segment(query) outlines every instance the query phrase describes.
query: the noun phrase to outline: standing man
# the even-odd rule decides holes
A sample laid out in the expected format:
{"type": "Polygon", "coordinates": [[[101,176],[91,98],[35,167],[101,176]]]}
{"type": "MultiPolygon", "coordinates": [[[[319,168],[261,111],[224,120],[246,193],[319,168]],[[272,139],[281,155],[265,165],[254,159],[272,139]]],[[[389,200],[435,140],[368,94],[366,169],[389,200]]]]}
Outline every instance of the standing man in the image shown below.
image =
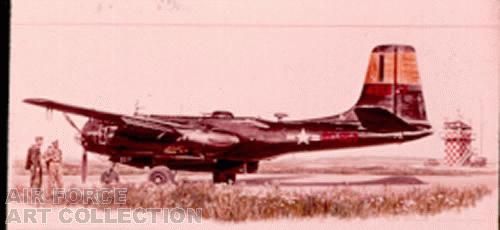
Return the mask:
{"type": "Polygon", "coordinates": [[[30,183],[30,187],[40,189],[42,185],[42,175],[41,154],[41,150],[40,150],[43,143],[43,137],[39,136],[38,136],[36,137],[35,138],[35,144],[32,145],[29,149],[27,155],[25,168],[26,170],[30,170],[31,174],[30,183]]]}
{"type": "Polygon", "coordinates": [[[63,187],[62,178],[61,173],[62,175],[62,168],[61,170],[62,164],[62,152],[59,148],[58,144],[58,140],[56,140],[52,142],[52,144],[44,154],[44,159],[46,163],[48,171],[48,181],[49,179],[48,187],[49,191],[48,189],[49,194],[52,194],[52,189],[55,188],[61,188],[63,187]]]}

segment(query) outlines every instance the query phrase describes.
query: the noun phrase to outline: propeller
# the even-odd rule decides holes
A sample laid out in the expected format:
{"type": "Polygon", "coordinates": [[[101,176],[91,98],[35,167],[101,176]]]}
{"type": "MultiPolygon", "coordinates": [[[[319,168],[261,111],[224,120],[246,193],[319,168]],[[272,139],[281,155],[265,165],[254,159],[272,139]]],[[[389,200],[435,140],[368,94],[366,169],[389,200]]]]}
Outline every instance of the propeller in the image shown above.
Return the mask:
{"type": "Polygon", "coordinates": [[[82,134],[82,133],[80,129],[66,113],[63,113],[63,114],[65,118],[72,127],[80,134],[82,134]]]}
{"type": "Polygon", "coordinates": [[[84,150],[82,155],[81,168],[81,181],[84,183],[86,183],[86,181],[88,170],[87,171],[88,167],[87,152],[87,151],[84,150]]]}
{"type": "MultiPolygon", "coordinates": [[[[81,179],[82,183],[86,183],[86,180],[88,172],[88,160],[87,151],[84,150],[82,155],[81,166],[81,179]]],[[[80,143],[81,145],[82,143],[82,136],[83,134],[81,130],[74,122],[66,113],[63,113],[63,114],[65,118],[68,122],[79,134],[80,138],[79,137],[80,143]]]]}

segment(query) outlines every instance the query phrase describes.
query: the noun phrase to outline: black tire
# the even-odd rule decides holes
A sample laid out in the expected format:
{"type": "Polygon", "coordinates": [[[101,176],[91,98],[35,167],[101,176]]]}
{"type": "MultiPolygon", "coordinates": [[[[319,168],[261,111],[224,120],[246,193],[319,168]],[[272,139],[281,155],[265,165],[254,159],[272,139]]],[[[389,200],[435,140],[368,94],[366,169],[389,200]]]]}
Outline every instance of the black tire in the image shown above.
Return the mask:
{"type": "Polygon", "coordinates": [[[160,185],[168,183],[171,183],[175,184],[175,176],[167,167],[163,166],[158,166],[151,169],[151,170],[148,177],[148,180],[156,184],[156,185],[160,185]]]}
{"type": "Polygon", "coordinates": [[[228,174],[227,177],[228,178],[227,181],[228,184],[234,184],[236,181],[236,174],[234,173],[230,173],[232,174],[228,174]]]}
{"type": "Polygon", "coordinates": [[[234,184],[236,181],[236,174],[234,173],[224,172],[218,171],[214,171],[213,174],[213,183],[221,183],[234,184]]]}

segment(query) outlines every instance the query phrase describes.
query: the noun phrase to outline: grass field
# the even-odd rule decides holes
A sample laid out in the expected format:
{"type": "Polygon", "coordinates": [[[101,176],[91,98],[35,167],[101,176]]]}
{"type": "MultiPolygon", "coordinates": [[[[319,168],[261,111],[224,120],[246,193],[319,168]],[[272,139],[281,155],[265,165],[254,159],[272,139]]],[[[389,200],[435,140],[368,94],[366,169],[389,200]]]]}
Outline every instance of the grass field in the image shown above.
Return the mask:
{"type": "MultiPolygon", "coordinates": [[[[282,190],[279,186],[267,185],[261,186],[257,189],[241,185],[213,184],[209,182],[183,183],[176,185],[170,184],[159,186],[147,182],[141,183],[118,184],[113,186],[127,189],[126,204],[99,204],[85,205],[82,199],[77,199],[76,203],[62,203],[61,206],[78,206],[93,207],[101,209],[108,208],[172,208],[176,207],[191,208],[202,208],[203,218],[225,221],[237,221],[291,218],[317,217],[360,218],[414,214],[423,215],[432,215],[448,210],[460,210],[468,207],[472,207],[485,196],[491,193],[491,189],[484,185],[472,185],[460,187],[439,186],[421,187],[396,191],[387,186],[384,190],[377,192],[363,192],[353,189],[348,186],[334,187],[324,190],[304,190],[296,191],[282,190]]],[[[21,192],[24,187],[19,185],[15,187],[21,192]]],[[[46,201],[50,202],[51,198],[47,197],[46,201]]]]}

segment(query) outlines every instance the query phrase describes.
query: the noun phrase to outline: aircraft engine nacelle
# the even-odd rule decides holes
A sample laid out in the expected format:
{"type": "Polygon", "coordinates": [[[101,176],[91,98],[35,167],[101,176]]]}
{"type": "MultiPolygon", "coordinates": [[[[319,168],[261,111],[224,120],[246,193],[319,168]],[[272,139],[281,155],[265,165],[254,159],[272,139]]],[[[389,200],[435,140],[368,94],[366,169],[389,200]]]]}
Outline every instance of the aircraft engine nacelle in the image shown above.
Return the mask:
{"type": "Polygon", "coordinates": [[[231,146],[240,142],[239,138],[233,135],[219,132],[207,131],[203,131],[198,129],[196,130],[183,130],[179,131],[182,135],[182,137],[178,139],[181,141],[187,141],[205,145],[216,147],[224,147],[231,146]]]}

